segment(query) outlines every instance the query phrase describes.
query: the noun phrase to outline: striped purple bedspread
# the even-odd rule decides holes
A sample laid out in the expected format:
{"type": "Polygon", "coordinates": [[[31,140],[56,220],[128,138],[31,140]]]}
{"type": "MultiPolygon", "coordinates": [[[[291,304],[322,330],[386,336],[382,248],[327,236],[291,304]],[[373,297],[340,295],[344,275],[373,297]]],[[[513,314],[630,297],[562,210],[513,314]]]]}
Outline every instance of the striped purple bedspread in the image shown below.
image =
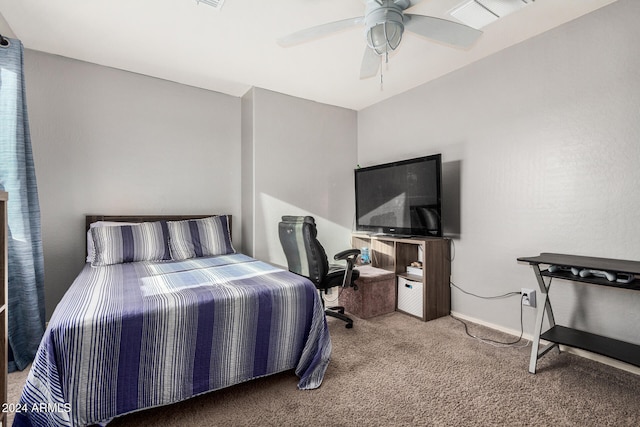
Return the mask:
{"type": "Polygon", "coordinates": [[[312,389],[320,386],[331,354],[331,343],[321,301],[314,285],[304,278],[240,254],[228,255],[175,262],[141,262],[93,268],[87,264],[65,295],[53,314],[41,343],[23,392],[13,426],[81,426],[105,423],[117,416],[144,408],[169,404],[203,393],[271,374],[294,369],[299,378],[299,389],[312,389]]]}

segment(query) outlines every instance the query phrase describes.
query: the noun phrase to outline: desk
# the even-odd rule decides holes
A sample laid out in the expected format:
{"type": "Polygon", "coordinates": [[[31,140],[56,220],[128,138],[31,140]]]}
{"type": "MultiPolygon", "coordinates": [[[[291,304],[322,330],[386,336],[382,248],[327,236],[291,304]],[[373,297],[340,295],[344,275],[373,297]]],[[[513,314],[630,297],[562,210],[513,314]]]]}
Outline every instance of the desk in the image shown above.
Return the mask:
{"type": "Polygon", "coordinates": [[[588,269],[640,275],[640,262],[623,260],[548,253],[542,253],[538,256],[517,258],[519,261],[528,263],[532,267],[538,283],[541,295],[536,320],[529,368],[529,372],[535,373],[537,360],[555,347],[561,344],[604,355],[640,367],[640,346],[590,333],[570,328],[556,325],[548,293],[551,281],[547,285],[544,281],[544,277],[555,278],[616,288],[621,288],[639,291],[640,285],[637,280],[627,284],[609,281],[605,278],[593,276],[582,277],[563,270],[552,272],[540,269],[540,264],[567,267],[576,267],[580,269],[588,269]],[[542,324],[546,314],[550,328],[542,334],[542,324]],[[545,346],[540,347],[540,338],[550,342],[545,346]]]}

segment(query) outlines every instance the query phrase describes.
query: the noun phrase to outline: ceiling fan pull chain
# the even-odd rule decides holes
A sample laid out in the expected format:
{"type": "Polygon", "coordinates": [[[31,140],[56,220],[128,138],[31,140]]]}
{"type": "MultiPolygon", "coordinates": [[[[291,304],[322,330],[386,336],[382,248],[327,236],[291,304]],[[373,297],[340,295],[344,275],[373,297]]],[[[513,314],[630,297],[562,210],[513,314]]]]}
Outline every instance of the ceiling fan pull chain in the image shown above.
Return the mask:
{"type": "Polygon", "coordinates": [[[381,64],[380,69],[380,91],[383,91],[383,80],[384,68],[382,62],[382,56],[380,56],[380,60],[381,64]]]}
{"type": "Polygon", "coordinates": [[[384,91],[383,84],[383,76],[385,68],[385,63],[388,67],[389,53],[388,48],[387,46],[385,52],[384,57],[384,61],[382,54],[380,57],[381,64],[380,65],[380,91],[384,91]]]}

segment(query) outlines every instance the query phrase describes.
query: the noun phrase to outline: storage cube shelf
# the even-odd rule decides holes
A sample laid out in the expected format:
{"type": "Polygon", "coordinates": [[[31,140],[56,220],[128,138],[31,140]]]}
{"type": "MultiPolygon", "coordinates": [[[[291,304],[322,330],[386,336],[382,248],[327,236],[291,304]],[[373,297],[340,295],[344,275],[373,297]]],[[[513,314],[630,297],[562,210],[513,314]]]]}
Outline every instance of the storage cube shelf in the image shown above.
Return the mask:
{"type": "Polygon", "coordinates": [[[393,272],[396,276],[396,309],[425,321],[448,315],[450,311],[450,239],[425,237],[413,238],[406,238],[387,236],[382,236],[353,233],[352,238],[352,247],[360,249],[364,247],[369,247],[371,266],[393,272]],[[407,274],[407,266],[416,261],[422,262],[422,276],[407,274]],[[399,289],[402,282],[403,290],[399,289]],[[407,281],[411,287],[406,287],[407,281]]]}

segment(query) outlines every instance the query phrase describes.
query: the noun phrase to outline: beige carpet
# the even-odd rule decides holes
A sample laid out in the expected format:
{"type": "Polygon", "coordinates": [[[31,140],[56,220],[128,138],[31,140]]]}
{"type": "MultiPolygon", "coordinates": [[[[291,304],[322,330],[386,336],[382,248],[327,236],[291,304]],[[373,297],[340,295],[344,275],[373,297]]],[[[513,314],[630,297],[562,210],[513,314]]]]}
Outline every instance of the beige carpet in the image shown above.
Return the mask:
{"type": "MultiPolygon", "coordinates": [[[[328,319],[333,342],[333,355],[322,386],[313,392],[296,390],[296,377],[290,372],[256,380],[226,389],[206,394],[174,405],[131,414],[114,420],[109,426],[320,426],[529,426],[640,426],[640,376],[623,371],[570,354],[553,351],[540,360],[536,376],[527,372],[530,348],[496,348],[468,337],[460,323],[449,317],[425,323],[400,313],[392,313],[367,320],[355,319],[354,328],[348,331],[338,319],[328,319]]],[[[480,326],[470,325],[473,334],[509,341],[514,338],[480,326]]],[[[10,374],[10,399],[17,400],[25,373],[10,374]]]]}

